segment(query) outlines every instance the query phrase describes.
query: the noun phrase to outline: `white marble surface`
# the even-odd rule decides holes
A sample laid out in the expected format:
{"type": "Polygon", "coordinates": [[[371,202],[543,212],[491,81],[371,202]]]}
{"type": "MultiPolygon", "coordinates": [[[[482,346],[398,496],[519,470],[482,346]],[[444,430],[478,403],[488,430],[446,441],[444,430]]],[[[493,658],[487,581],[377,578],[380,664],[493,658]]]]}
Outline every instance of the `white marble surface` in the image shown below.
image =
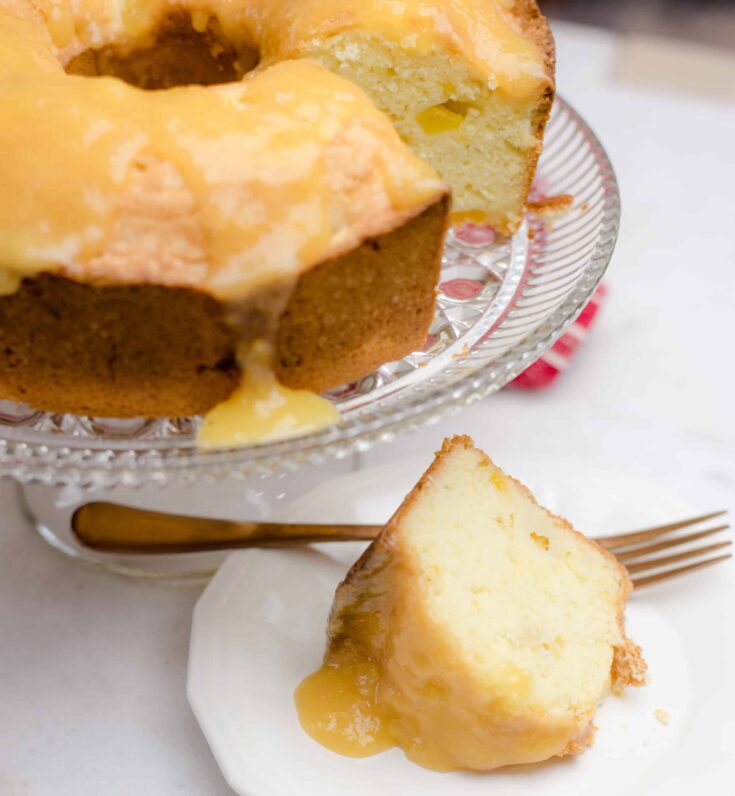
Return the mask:
{"type": "MultiPolygon", "coordinates": [[[[732,411],[735,383],[731,351],[735,340],[735,236],[733,232],[733,106],[683,93],[615,82],[617,43],[609,34],[558,25],[559,88],[593,126],[608,149],[620,179],[624,207],[621,237],[609,276],[610,297],[591,338],[558,384],[542,394],[502,393],[436,426],[366,455],[364,465],[435,450],[445,433],[471,433],[502,465],[522,477],[528,457],[555,452],[630,471],[661,482],[686,501],[700,509],[735,508],[735,424],[732,411]]],[[[199,589],[127,581],[77,567],[51,551],[32,533],[15,506],[13,485],[0,483],[0,795],[229,794],[187,705],[184,688],[190,616],[199,589]]],[[[202,511],[221,508],[221,499],[204,488],[195,496],[202,511]]]]}

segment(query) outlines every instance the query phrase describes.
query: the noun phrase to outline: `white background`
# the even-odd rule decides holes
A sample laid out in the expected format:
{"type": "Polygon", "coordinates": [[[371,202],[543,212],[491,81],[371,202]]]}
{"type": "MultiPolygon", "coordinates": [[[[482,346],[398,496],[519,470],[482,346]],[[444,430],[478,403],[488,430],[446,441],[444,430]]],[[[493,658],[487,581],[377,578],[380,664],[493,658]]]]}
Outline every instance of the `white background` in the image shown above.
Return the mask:
{"type": "MultiPolygon", "coordinates": [[[[735,341],[734,105],[670,87],[646,88],[645,79],[618,81],[620,43],[612,34],[557,24],[559,90],[586,118],[607,148],[620,180],[624,211],[620,238],[607,282],[611,292],[590,339],[556,386],[538,394],[503,392],[437,426],[364,456],[365,465],[433,452],[446,433],[469,433],[505,468],[523,478],[525,461],[555,453],[654,480],[697,509],[735,508],[735,446],[733,348],[735,341]]],[[[200,590],[127,581],[76,567],[51,551],[30,530],[15,507],[12,484],[0,484],[0,795],[230,794],[185,701],[185,678],[190,617],[200,590]]],[[[692,588],[714,588],[718,578],[733,578],[732,566],[691,577],[692,588]]],[[[203,487],[197,501],[202,514],[216,505],[203,487]]],[[[699,782],[705,793],[719,792],[706,786],[706,767],[699,782]]]]}

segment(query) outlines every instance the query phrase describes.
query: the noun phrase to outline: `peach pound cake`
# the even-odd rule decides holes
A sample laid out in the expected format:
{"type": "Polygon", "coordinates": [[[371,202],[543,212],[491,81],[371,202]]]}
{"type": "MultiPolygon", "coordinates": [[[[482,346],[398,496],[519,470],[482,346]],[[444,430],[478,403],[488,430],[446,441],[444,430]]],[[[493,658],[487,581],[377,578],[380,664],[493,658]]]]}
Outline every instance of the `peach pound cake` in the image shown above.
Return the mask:
{"type": "Polygon", "coordinates": [[[639,648],[625,635],[624,609],[631,585],[625,570],[611,554],[536,503],[529,490],[503,472],[465,436],[446,441],[431,467],[337,589],[328,628],[328,644],[323,666],[300,685],[295,695],[302,725],[319,743],[345,754],[362,757],[398,745],[416,763],[435,770],[487,770],[579,753],[593,741],[595,710],[605,695],[644,683],[646,668],[639,648]]]}

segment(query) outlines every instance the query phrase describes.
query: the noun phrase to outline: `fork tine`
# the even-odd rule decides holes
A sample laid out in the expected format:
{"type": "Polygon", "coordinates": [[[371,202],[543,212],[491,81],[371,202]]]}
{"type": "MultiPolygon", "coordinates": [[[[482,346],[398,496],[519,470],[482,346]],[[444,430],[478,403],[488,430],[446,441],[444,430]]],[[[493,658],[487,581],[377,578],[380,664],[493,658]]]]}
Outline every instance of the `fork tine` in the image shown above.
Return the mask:
{"type": "Polygon", "coordinates": [[[651,540],[672,531],[681,529],[711,519],[722,516],[728,512],[723,510],[672,523],[621,535],[615,535],[599,537],[595,539],[599,544],[607,549],[614,549],[651,540]]]}
{"type": "Polygon", "coordinates": [[[636,573],[660,567],[698,557],[719,550],[723,549],[732,545],[732,541],[729,540],[724,542],[695,549],[672,555],[664,556],[637,562],[630,563],[625,565],[629,573],[636,573]]]}
{"type": "Polygon", "coordinates": [[[732,553],[723,555],[692,564],[668,570],[648,576],[640,578],[636,578],[632,580],[633,585],[636,590],[659,582],[679,576],[683,574],[705,568],[726,560],[732,558],[732,553]]]}
{"type": "Polygon", "coordinates": [[[683,545],[696,540],[704,538],[729,529],[730,525],[722,525],[714,528],[699,532],[682,536],[678,536],[672,539],[663,541],[644,547],[638,547],[620,552],[615,549],[615,555],[621,562],[666,549],[683,545]]]}

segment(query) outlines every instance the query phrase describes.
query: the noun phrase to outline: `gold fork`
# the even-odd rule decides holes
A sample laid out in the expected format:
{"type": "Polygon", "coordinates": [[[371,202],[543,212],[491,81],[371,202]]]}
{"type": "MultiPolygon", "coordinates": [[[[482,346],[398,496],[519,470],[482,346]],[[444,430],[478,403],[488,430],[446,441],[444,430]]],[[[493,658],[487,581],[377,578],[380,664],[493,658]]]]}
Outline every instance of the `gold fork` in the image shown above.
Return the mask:
{"type": "MultiPolygon", "coordinates": [[[[126,554],[172,554],[254,547],[287,547],[320,542],[373,540],[383,525],[355,525],[242,522],[185,516],[156,512],[104,502],[94,502],[78,507],[72,518],[72,528],[81,544],[96,551],[126,554]]],[[[625,534],[600,537],[595,540],[616,556],[629,572],[635,587],[639,588],[715,564],[731,557],[731,552],[710,555],[729,547],[732,543],[729,539],[701,546],[700,541],[729,530],[728,523],[702,528],[687,534],[677,533],[725,515],[727,511],[718,511],[688,519],[625,534]],[[655,558],[651,555],[665,550],[675,551],[655,558]]]]}

